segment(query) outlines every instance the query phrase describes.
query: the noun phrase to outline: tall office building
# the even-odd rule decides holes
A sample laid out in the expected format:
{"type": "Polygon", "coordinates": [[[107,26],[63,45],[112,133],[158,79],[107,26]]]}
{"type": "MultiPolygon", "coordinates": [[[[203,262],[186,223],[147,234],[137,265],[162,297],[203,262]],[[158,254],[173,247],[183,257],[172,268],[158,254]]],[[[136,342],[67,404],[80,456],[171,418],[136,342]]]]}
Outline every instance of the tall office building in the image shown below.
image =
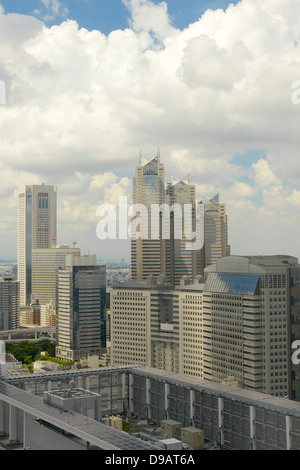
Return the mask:
{"type": "Polygon", "coordinates": [[[135,363],[172,371],[178,371],[178,337],[174,335],[173,314],[173,289],[166,281],[165,276],[160,276],[157,283],[151,276],[146,282],[136,282],[132,281],[118,284],[111,291],[111,364],[116,365],[135,364],[135,363]]]}
{"type": "Polygon", "coordinates": [[[188,249],[188,245],[193,239],[192,232],[195,233],[196,229],[196,187],[189,184],[189,176],[182,179],[172,177],[172,182],[167,185],[166,196],[166,201],[170,209],[170,219],[165,222],[170,224],[170,238],[166,240],[166,274],[169,281],[174,287],[180,285],[180,281],[183,276],[188,276],[193,280],[198,273],[198,265],[197,261],[199,256],[199,250],[188,249]]]}
{"type": "Polygon", "coordinates": [[[201,274],[203,274],[203,269],[208,266],[217,262],[218,259],[230,255],[230,247],[228,244],[228,223],[225,204],[219,202],[219,193],[204,203],[204,245],[201,262],[203,267],[201,274]]]}
{"type": "Polygon", "coordinates": [[[165,170],[160,161],[160,152],[150,162],[140,155],[140,163],[136,168],[135,176],[133,180],[133,203],[141,206],[140,214],[132,219],[143,236],[131,239],[131,276],[133,281],[145,281],[149,275],[155,276],[166,275],[169,282],[174,286],[179,286],[182,276],[189,276],[191,280],[198,275],[203,275],[205,267],[215,263],[219,258],[230,255],[230,247],[228,243],[228,226],[225,204],[219,202],[219,194],[206,201],[196,204],[196,186],[189,183],[189,177],[179,179],[173,176],[171,182],[165,187],[165,170]],[[203,217],[201,228],[196,220],[203,217]],[[143,215],[143,207],[148,212],[143,215]],[[155,204],[157,213],[152,210],[155,204]],[[200,205],[203,209],[200,214],[200,205]],[[195,247],[198,242],[200,247],[195,247]],[[191,234],[196,234],[196,238],[191,234]]]}
{"type": "Polygon", "coordinates": [[[57,223],[56,187],[43,185],[27,185],[19,188],[18,197],[18,279],[20,283],[20,301],[21,305],[30,305],[32,288],[32,250],[38,248],[49,248],[56,243],[57,223]]]}
{"type": "Polygon", "coordinates": [[[56,326],[56,339],[57,343],[56,350],[56,357],[65,360],[75,361],[82,357],[86,357],[89,355],[101,355],[102,350],[106,347],[106,267],[101,265],[97,265],[96,259],[96,255],[86,256],[77,256],[69,254],[66,258],[66,266],[58,269],[57,305],[56,326]]]}
{"type": "Polygon", "coordinates": [[[297,258],[280,255],[276,256],[231,256],[220,259],[216,264],[206,268],[206,279],[203,295],[203,353],[205,360],[203,367],[203,377],[218,382],[232,379],[241,387],[278,396],[292,396],[290,331],[291,317],[291,273],[300,270],[297,258]]]}
{"type": "MultiPolygon", "coordinates": [[[[148,211],[146,217],[144,214],[144,222],[137,225],[141,233],[145,230],[145,237],[131,238],[131,272],[132,280],[142,281],[150,275],[157,276],[161,274],[165,274],[165,242],[161,237],[161,225],[159,213],[155,220],[151,219],[151,205],[154,204],[162,205],[165,201],[165,172],[164,167],[160,162],[160,155],[158,151],[156,156],[149,161],[145,159],[140,155],[140,160],[139,164],[136,168],[135,176],[133,180],[133,203],[143,205],[148,211]],[[156,238],[150,236],[156,231],[156,238]]],[[[138,214],[132,222],[142,219],[143,213],[138,220],[138,214]]]]}
{"type": "Polygon", "coordinates": [[[67,254],[80,255],[80,248],[72,247],[65,245],[55,246],[49,248],[36,248],[32,249],[32,300],[39,300],[40,304],[43,305],[50,303],[50,301],[55,308],[56,302],[56,291],[58,267],[65,267],[66,258],[67,254]]]}
{"type": "Polygon", "coordinates": [[[6,330],[15,329],[19,327],[20,304],[20,287],[19,282],[8,278],[0,279],[0,331],[6,330]]]}
{"type": "Polygon", "coordinates": [[[294,266],[290,268],[290,311],[291,315],[290,336],[290,342],[293,353],[297,356],[294,359],[292,355],[291,374],[291,398],[300,402],[300,356],[299,351],[300,339],[300,266],[294,266]],[[295,349],[295,345],[297,346],[295,349]]]}

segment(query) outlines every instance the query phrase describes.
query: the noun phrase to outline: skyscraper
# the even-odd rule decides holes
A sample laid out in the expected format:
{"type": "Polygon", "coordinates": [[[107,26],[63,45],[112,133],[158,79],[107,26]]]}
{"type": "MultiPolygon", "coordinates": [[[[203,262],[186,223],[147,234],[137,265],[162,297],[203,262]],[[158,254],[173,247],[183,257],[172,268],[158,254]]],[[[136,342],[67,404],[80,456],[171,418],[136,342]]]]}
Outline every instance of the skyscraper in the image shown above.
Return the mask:
{"type": "Polygon", "coordinates": [[[159,276],[159,285],[151,277],[145,282],[137,282],[131,281],[118,284],[111,290],[111,360],[113,365],[122,365],[130,363],[136,363],[173,371],[178,371],[178,335],[174,334],[173,327],[173,288],[167,284],[164,276],[159,276]]]}
{"type": "Polygon", "coordinates": [[[204,203],[204,245],[202,258],[201,262],[203,267],[201,275],[203,273],[203,269],[208,266],[217,262],[218,259],[230,255],[230,247],[228,244],[228,227],[226,211],[226,205],[219,202],[219,194],[217,194],[204,203]]]}
{"type": "MultiPolygon", "coordinates": [[[[154,204],[162,205],[165,201],[165,172],[164,167],[160,162],[160,153],[158,151],[156,156],[149,161],[145,159],[140,154],[140,160],[139,164],[136,168],[135,176],[133,180],[133,203],[142,205],[148,210],[148,217],[144,218],[139,225],[142,232],[145,228],[146,236],[144,238],[140,237],[136,239],[132,237],[131,244],[131,274],[133,280],[141,281],[145,279],[150,275],[157,276],[161,274],[165,274],[165,241],[160,237],[161,229],[160,216],[155,221],[151,220],[151,205],[154,204]],[[157,238],[151,237],[151,233],[156,230],[157,238]]],[[[138,215],[133,219],[137,220],[138,215]]]]}
{"type": "Polygon", "coordinates": [[[166,196],[166,201],[170,209],[170,219],[165,222],[170,224],[170,237],[166,241],[166,274],[170,283],[174,286],[180,285],[180,281],[183,276],[189,276],[192,281],[198,273],[197,258],[198,254],[198,250],[187,249],[187,245],[191,239],[187,232],[195,232],[196,228],[196,189],[195,185],[190,185],[188,176],[180,180],[173,176],[171,183],[167,185],[166,196]],[[176,209],[177,205],[178,211],[176,209]]]}
{"type": "Polygon", "coordinates": [[[216,264],[210,266],[205,269],[206,280],[203,295],[203,356],[205,360],[203,366],[203,378],[218,382],[232,378],[241,387],[278,396],[291,396],[291,363],[290,336],[292,281],[295,272],[299,278],[299,266],[297,258],[281,255],[275,256],[230,256],[219,259],[216,264]]]}
{"type": "Polygon", "coordinates": [[[32,249],[39,248],[49,248],[55,244],[57,231],[57,216],[56,187],[43,185],[27,185],[19,188],[18,197],[18,279],[20,283],[20,301],[21,305],[30,305],[32,287],[32,249]]]}
{"type": "Polygon", "coordinates": [[[159,150],[157,154],[150,162],[140,155],[140,163],[136,168],[135,176],[133,180],[133,203],[140,206],[140,213],[136,205],[136,214],[132,219],[141,235],[131,240],[131,274],[132,280],[141,282],[151,276],[166,275],[170,285],[179,286],[182,276],[188,276],[192,280],[198,275],[203,275],[205,267],[215,263],[219,258],[230,255],[230,247],[228,243],[228,228],[225,204],[219,202],[219,194],[204,202],[196,203],[196,186],[190,184],[189,176],[179,179],[173,176],[170,183],[165,187],[165,170],[160,161],[160,155],[159,150]],[[157,212],[152,211],[155,205],[157,212]]]}
{"type": "Polygon", "coordinates": [[[15,329],[19,327],[20,301],[20,295],[19,282],[8,278],[4,278],[6,279],[0,280],[0,330],[6,330],[15,329]]]}
{"type": "Polygon", "coordinates": [[[57,305],[56,328],[57,328],[56,337],[57,342],[56,353],[56,357],[61,359],[74,361],[89,355],[101,354],[106,345],[106,267],[96,263],[96,255],[88,256],[76,256],[68,254],[66,258],[66,266],[58,269],[57,305]]]}
{"type": "Polygon", "coordinates": [[[36,248],[32,249],[32,300],[39,300],[41,305],[47,304],[51,302],[55,308],[56,302],[56,293],[57,277],[58,267],[65,267],[66,257],[67,254],[71,254],[80,255],[80,248],[66,246],[65,244],[60,246],[56,246],[49,248],[36,248]]]}

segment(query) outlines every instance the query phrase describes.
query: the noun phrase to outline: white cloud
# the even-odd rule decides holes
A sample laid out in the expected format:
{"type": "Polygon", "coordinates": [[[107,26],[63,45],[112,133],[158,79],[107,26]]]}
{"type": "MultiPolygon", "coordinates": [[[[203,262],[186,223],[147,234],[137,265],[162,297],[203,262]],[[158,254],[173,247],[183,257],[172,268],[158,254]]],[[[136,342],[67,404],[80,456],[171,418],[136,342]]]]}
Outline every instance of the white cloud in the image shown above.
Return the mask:
{"type": "Polygon", "coordinates": [[[122,0],[123,2],[131,12],[131,17],[130,26],[136,31],[152,32],[158,40],[163,40],[174,33],[174,29],[171,24],[167,11],[167,3],[163,1],[158,4],[154,4],[148,0],[122,0]]]}
{"type": "Polygon", "coordinates": [[[66,6],[62,5],[60,1],[58,0],[41,0],[42,3],[47,10],[51,12],[51,14],[47,14],[43,17],[45,21],[49,19],[53,19],[57,16],[66,16],[69,12],[68,8],[66,6]]]}
{"type": "Polygon", "coordinates": [[[273,171],[271,170],[270,165],[267,160],[261,158],[258,162],[252,165],[255,171],[255,177],[254,177],[257,184],[261,187],[267,187],[271,185],[275,185],[279,184],[280,180],[275,175],[273,171]]]}
{"type": "Polygon", "coordinates": [[[288,198],[287,200],[293,205],[296,206],[300,206],[300,191],[298,190],[293,189],[292,193],[288,198]]]}
{"type": "MultiPolygon", "coordinates": [[[[99,201],[112,201],[129,192],[139,149],[150,159],[159,145],[167,176],[183,176],[188,173],[201,192],[212,195],[219,190],[230,214],[231,234],[238,249],[248,243],[252,247],[257,237],[250,231],[259,226],[260,244],[267,246],[272,227],[278,240],[287,236],[284,224],[294,216],[294,230],[299,229],[294,211],[298,200],[298,190],[293,185],[300,185],[299,143],[299,107],[291,103],[291,84],[300,77],[300,4],[298,0],[244,0],[226,10],[209,11],[182,32],[172,25],[165,1],[155,5],[149,0],[124,0],[131,13],[131,21],[128,29],[114,31],[107,36],[98,31],[81,30],[75,21],[70,20],[48,29],[43,22],[28,16],[11,14],[7,16],[0,6],[0,78],[7,83],[7,105],[0,107],[0,153],[3,163],[1,198],[12,203],[19,180],[29,183],[41,181],[59,185],[60,221],[70,220],[73,233],[77,223],[90,242],[94,240],[93,224],[94,210],[99,201]],[[266,157],[258,155],[250,170],[248,161],[234,159],[234,154],[242,154],[253,148],[263,149],[266,157]],[[244,229],[251,222],[249,236],[245,238],[244,229]],[[280,217],[276,219],[275,205],[280,208],[280,217]]],[[[63,2],[44,0],[43,5],[51,15],[66,15],[63,2]]],[[[1,208],[3,224],[12,224],[12,207],[3,203],[1,208]]],[[[299,250],[291,235],[291,248],[299,250]]]]}

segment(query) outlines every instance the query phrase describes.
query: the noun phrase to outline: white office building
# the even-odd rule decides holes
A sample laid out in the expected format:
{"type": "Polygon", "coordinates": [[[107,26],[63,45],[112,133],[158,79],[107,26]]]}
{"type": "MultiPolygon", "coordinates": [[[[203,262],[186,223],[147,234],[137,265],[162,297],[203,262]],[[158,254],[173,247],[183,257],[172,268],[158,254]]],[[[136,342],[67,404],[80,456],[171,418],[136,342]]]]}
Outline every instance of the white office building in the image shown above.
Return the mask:
{"type": "Polygon", "coordinates": [[[32,289],[32,250],[38,248],[49,248],[56,244],[57,226],[57,216],[56,187],[42,184],[43,185],[28,185],[20,187],[18,193],[18,279],[20,283],[20,305],[30,305],[32,289]]]}
{"type": "Polygon", "coordinates": [[[55,306],[56,302],[56,293],[57,277],[58,267],[65,267],[66,255],[69,254],[80,255],[80,248],[70,247],[66,244],[61,246],[56,246],[49,248],[38,248],[32,249],[32,300],[39,300],[40,304],[43,305],[50,303],[55,306]]]}

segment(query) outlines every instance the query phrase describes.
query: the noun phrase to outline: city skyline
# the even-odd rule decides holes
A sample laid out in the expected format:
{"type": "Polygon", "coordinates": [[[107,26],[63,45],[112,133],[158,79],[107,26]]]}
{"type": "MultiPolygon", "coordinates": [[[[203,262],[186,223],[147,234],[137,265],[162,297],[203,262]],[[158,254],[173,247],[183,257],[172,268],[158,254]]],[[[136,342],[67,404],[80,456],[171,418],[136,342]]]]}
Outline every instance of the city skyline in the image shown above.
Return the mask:
{"type": "Polygon", "coordinates": [[[75,239],[83,252],[92,251],[100,259],[130,257],[130,241],[100,241],[96,235],[96,209],[102,202],[117,204],[119,196],[132,197],[132,180],[140,149],[146,159],[152,159],[159,145],[168,183],[173,175],[181,179],[188,173],[199,195],[213,196],[218,192],[226,205],[229,222],[229,242],[236,255],[287,254],[300,258],[300,250],[297,238],[300,225],[297,215],[300,203],[298,150],[299,140],[298,126],[300,107],[292,102],[293,83],[300,78],[298,53],[300,5],[295,1],[245,0],[229,7],[229,2],[201,2],[201,9],[195,0],[183,11],[183,3],[144,0],[116,1],[116,16],[99,6],[99,29],[92,21],[95,2],[72,2],[33,1],[21,6],[24,2],[0,0],[1,49],[0,54],[0,80],[6,83],[6,105],[0,105],[0,169],[2,174],[0,237],[1,242],[0,258],[17,258],[17,186],[46,183],[58,187],[58,244],[69,244],[75,239]]]}

